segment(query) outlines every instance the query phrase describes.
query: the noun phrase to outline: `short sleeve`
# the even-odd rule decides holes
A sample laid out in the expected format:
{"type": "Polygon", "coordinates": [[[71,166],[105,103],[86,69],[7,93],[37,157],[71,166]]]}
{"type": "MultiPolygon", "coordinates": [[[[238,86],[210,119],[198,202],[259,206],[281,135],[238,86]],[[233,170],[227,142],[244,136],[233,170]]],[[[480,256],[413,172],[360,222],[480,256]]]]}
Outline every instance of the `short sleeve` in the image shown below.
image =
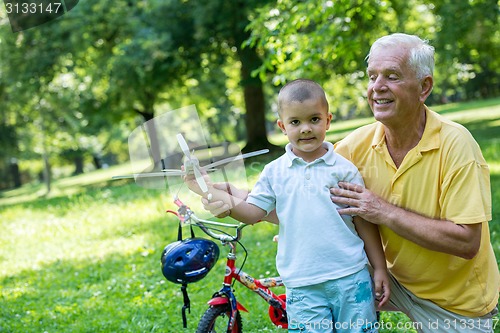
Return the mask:
{"type": "Polygon", "coordinates": [[[362,177],[360,173],[356,168],[355,171],[350,179],[348,180],[347,181],[354,184],[360,185],[363,187],[365,187],[365,185],[362,177]]]}
{"type": "Polygon", "coordinates": [[[335,143],[334,146],[335,153],[339,154],[340,155],[349,160],[351,160],[348,149],[348,145],[344,144],[343,145],[344,140],[342,140],[335,143]]]}
{"type": "Polygon", "coordinates": [[[491,220],[492,216],[491,211],[492,206],[491,201],[489,169],[487,165],[472,161],[466,165],[455,170],[445,177],[443,184],[440,199],[442,218],[452,221],[458,224],[470,224],[483,222],[491,220]]]}
{"type": "Polygon", "coordinates": [[[269,174],[269,170],[266,166],[262,172],[258,180],[252,190],[249,194],[246,201],[251,204],[256,206],[266,211],[267,215],[276,208],[276,197],[274,192],[270,183],[269,174]]]}

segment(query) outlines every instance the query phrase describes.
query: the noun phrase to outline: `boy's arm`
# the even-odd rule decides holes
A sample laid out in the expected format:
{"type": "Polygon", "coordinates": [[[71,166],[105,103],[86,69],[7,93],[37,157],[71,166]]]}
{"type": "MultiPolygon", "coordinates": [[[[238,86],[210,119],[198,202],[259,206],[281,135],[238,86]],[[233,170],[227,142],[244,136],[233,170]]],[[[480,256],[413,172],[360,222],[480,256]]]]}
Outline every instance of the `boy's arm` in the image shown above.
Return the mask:
{"type": "Polygon", "coordinates": [[[368,222],[357,216],[353,216],[353,222],[360,237],[364,242],[365,251],[373,269],[376,296],[380,307],[387,303],[390,296],[389,279],[385,257],[383,250],[377,225],[368,222]]]}
{"type": "MultiPolygon", "coordinates": [[[[206,198],[202,198],[202,202],[204,209],[209,211],[215,216],[221,218],[227,217],[232,213],[230,205],[226,204],[222,201],[218,201],[212,200],[208,201],[206,198]]],[[[232,184],[225,182],[219,183],[213,183],[214,188],[221,190],[228,193],[233,196],[241,199],[245,201],[248,195],[248,191],[240,189],[236,187],[232,184]]],[[[278,225],[279,221],[275,209],[269,213],[269,214],[262,218],[262,220],[278,225]]]]}
{"type": "MultiPolygon", "coordinates": [[[[241,222],[248,224],[254,224],[258,222],[266,215],[266,211],[254,205],[250,204],[244,200],[240,198],[233,196],[226,191],[220,190],[213,186],[209,185],[209,192],[211,196],[210,201],[221,201],[225,204],[229,205],[230,209],[229,211],[231,217],[241,222]]],[[[204,195],[205,199],[208,198],[204,195]]]]}

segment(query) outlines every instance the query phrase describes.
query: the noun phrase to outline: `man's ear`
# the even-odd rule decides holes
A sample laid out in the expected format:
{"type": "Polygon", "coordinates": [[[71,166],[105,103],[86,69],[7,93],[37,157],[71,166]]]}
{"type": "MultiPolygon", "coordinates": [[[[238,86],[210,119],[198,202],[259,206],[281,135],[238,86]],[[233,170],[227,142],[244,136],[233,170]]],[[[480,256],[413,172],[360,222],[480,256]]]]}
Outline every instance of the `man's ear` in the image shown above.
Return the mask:
{"type": "Polygon", "coordinates": [[[278,119],[277,122],[278,127],[280,128],[284,135],[287,135],[286,130],[284,124],[281,120],[282,119],[278,119]]]}
{"type": "Polygon", "coordinates": [[[433,87],[433,79],[431,76],[427,76],[423,78],[421,82],[421,88],[420,99],[422,103],[425,103],[426,100],[432,91],[433,87]]]}

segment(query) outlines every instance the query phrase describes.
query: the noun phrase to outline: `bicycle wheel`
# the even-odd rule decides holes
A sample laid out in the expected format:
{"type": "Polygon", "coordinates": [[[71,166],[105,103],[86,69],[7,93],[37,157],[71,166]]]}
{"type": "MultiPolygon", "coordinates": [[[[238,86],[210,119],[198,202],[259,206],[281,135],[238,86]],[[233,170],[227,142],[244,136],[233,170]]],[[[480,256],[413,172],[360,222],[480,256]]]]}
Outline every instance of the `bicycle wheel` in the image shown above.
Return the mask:
{"type": "MultiPolygon", "coordinates": [[[[231,309],[228,303],[224,305],[209,307],[202,316],[197,328],[196,333],[226,333],[227,328],[230,317],[231,309]]],[[[239,310],[236,315],[236,321],[231,332],[232,333],[242,333],[242,322],[239,310]]]]}

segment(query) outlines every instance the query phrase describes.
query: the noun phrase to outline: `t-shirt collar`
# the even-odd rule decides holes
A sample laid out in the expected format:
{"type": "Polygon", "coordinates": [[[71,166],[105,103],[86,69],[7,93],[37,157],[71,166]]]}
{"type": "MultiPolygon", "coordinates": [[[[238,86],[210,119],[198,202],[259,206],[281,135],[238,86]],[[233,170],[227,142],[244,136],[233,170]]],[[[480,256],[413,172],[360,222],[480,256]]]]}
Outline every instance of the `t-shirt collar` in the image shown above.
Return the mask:
{"type": "MultiPolygon", "coordinates": [[[[336,159],[336,155],[334,152],[334,147],[332,143],[326,141],[322,143],[322,146],[327,149],[327,151],[324,155],[312,162],[309,163],[317,163],[318,161],[322,161],[326,164],[331,166],[335,164],[336,159]]],[[[303,160],[303,159],[294,154],[292,150],[292,146],[289,142],[285,147],[285,151],[289,161],[287,165],[290,167],[292,166],[294,161],[308,163],[304,161],[303,160]]]]}

